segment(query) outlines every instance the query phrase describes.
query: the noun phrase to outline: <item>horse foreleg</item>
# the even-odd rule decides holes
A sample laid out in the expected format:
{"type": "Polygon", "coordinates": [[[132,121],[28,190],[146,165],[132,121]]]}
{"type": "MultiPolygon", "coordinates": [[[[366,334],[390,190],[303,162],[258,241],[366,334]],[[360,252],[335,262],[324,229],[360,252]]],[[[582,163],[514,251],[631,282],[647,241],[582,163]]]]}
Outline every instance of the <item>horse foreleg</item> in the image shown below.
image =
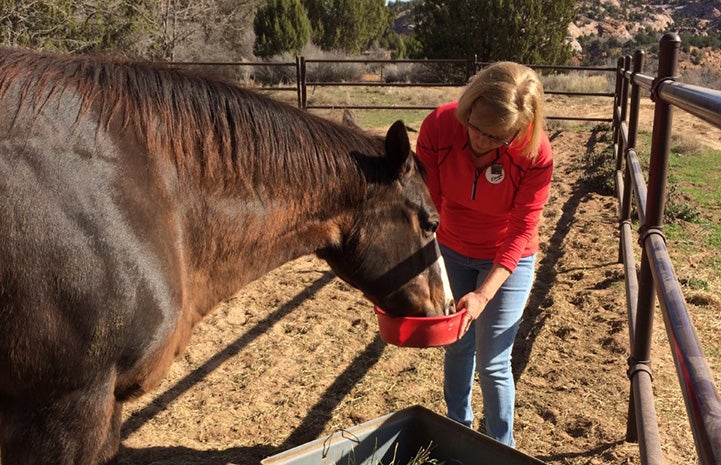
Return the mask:
{"type": "Polygon", "coordinates": [[[98,459],[96,463],[107,465],[115,465],[117,462],[117,456],[120,446],[122,419],[122,403],[115,400],[112,415],[105,441],[102,446],[98,455],[98,459]]]}
{"type": "Polygon", "coordinates": [[[21,398],[7,399],[0,408],[0,464],[5,465],[106,465],[115,462],[119,444],[120,415],[121,409],[113,394],[113,383],[105,382],[62,393],[29,393],[21,398]]]}

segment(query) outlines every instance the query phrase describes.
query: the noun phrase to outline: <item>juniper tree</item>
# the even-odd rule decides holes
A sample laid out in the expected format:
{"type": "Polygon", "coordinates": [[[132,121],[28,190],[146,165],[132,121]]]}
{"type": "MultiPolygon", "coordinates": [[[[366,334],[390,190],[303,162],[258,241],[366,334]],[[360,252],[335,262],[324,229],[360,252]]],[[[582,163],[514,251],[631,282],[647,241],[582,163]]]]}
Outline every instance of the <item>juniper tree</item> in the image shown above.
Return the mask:
{"type": "Polygon", "coordinates": [[[363,51],[380,38],[390,28],[392,20],[384,0],[303,0],[313,29],[312,38],[313,43],[324,50],[336,50],[351,54],[357,54],[363,51]]]}
{"type": "Polygon", "coordinates": [[[524,63],[545,64],[561,64],[566,62],[570,55],[570,48],[566,41],[567,29],[575,14],[576,0],[419,0],[413,11],[416,21],[415,35],[422,45],[422,56],[430,58],[469,58],[475,56],[482,61],[510,60],[524,63]]]}
{"type": "Polygon", "coordinates": [[[306,12],[299,0],[267,0],[257,11],[253,24],[255,33],[254,54],[260,57],[268,57],[286,52],[300,53],[310,38],[310,22],[306,12]]]}

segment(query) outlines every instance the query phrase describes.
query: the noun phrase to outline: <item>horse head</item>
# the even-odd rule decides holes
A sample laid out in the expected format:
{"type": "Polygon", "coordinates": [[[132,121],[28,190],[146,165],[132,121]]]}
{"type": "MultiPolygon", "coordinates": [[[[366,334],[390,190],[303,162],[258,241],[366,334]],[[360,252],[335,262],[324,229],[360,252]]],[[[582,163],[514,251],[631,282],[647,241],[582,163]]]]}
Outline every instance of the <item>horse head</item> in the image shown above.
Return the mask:
{"type": "Polygon", "coordinates": [[[364,205],[357,205],[340,244],[317,252],[327,262],[338,276],[362,291],[369,300],[390,314],[401,316],[438,316],[452,311],[452,296],[434,233],[439,225],[439,217],[422,177],[421,167],[412,151],[406,128],[402,121],[398,121],[389,128],[385,138],[385,152],[381,158],[355,154],[366,182],[364,205]]]}

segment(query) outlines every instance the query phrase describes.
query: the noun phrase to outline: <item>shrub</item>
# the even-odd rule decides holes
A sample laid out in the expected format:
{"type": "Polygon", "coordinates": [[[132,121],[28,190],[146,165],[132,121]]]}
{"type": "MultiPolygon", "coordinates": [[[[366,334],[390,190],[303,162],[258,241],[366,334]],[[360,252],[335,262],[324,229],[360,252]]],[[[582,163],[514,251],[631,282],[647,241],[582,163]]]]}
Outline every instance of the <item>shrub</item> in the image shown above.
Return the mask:
{"type": "Polygon", "coordinates": [[[390,83],[404,83],[417,81],[425,72],[425,66],[417,63],[395,63],[391,64],[386,64],[383,68],[383,81],[390,83]]]}
{"type": "Polygon", "coordinates": [[[721,80],[721,70],[708,66],[702,66],[698,67],[691,67],[682,71],[679,81],[688,84],[712,88],[716,88],[721,80]]]}
{"type": "Polygon", "coordinates": [[[701,215],[699,210],[691,203],[689,198],[682,194],[679,189],[677,184],[672,183],[667,186],[664,215],[664,221],[668,223],[679,221],[696,222],[700,219],[701,215]]]}
{"type": "Polygon", "coordinates": [[[545,89],[560,91],[579,92],[610,92],[614,91],[614,84],[610,82],[608,74],[600,75],[590,75],[587,73],[576,71],[563,74],[542,75],[541,80],[545,89]]]}
{"type": "Polygon", "coordinates": [[[681,155],[688,155],[698,153],[704,151],[706,148],[702,141],[688,134],[672,134],[670,138],[670,149],[671,151],[681,155]]]}
{"type": "MultiPolygon", "coordinates": [[[[325,82],[360,81],[365,71],[365,65],[358,63],[307,63],[306,68],[306,80],[313,82],[325,82]]],[[[258,82],[263,84],[276,85],[280,83],[294,83],[297,77],[295,66],[256,66],[247,77],[252,81],[258,82]]],[[[313,45],[306,45],[301,55],[309,59],[324,59],[341,60],[351,58],[341,52],[326,52],[313,45]]],[[[289,52],[270,57],[269,61],[274,62],[295,63],[296,56],[289,52]]]]}
{"type": "Polygon", "coordinates": [[[582,180],[586,187],[602,195],[613,195],[615,191],[615,160],[613,154],[613,146],[610,133],[610,125],[602,124],[593,129],[591,139],[587,146],[594,149],[586,153],[586,169],[582,180]]]}

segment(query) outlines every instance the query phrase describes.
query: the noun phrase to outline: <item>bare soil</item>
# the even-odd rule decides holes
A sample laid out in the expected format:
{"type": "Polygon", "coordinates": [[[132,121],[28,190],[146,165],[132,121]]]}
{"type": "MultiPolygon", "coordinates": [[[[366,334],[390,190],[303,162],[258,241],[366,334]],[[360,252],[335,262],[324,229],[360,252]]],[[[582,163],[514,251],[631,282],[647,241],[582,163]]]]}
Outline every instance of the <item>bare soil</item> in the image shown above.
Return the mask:
{"type": "MultiPolygon", "coordinates": [[[[443,348],[411,349],[388,345],[380,339],[371,304],[331,272],[325,263],[309,255],[280,267],[227,300],[196,328],[191,345],[156,392],[126,406],[121,465],[258,464],[262,458],[418,403],[440,414],[446,413],[441,390],[443,348]]],[[[541,231],[543,245],[537,264],[537,281],[525,313],[514,351],[513,365],[517,384],[516,437],[518,450],[552,464],[640,464],[638,445],[625,441],[629,386],[625,371],[629,345],[622,268],[619,264],[615,198],[588,182],[588,158],[608,147],[608,133],[585,128],[550,130],[555,158],[554,184],[541,231]]],[[[669,463],[694,463],[695,454],[673,364],[659,317],[654,336],[654,379],[664,453],[669,463]]],[[[718,298],[696,299],[693,308],[700,315],[717,315],[721,309],[718,298]]],[[[691,119],[679,130],[707,133],[692,126],[698,121],[691,119]]],[[[477,412],[481,412],[482,399],[478,389],[473,397],[477,412]]],[[[699,332],[702,337],[712,337],[713,328],[699,332]]],[[[579,109],[589,115],[593,108],[579,109]]]]}

